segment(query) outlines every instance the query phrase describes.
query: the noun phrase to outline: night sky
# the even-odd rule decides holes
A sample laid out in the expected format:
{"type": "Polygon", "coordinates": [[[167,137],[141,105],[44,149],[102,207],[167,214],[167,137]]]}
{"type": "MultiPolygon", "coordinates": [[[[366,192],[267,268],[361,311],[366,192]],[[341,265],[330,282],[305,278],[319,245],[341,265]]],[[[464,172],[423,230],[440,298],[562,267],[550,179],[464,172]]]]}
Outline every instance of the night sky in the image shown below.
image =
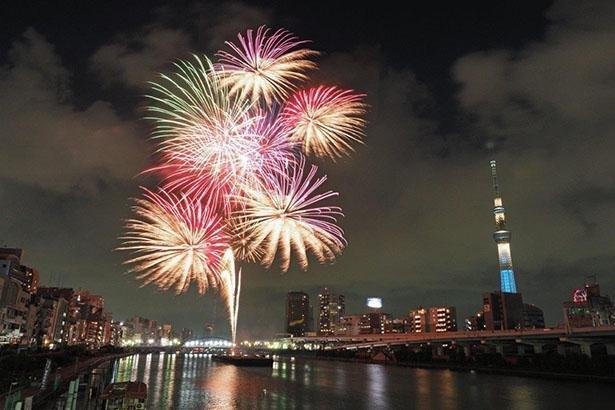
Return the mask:
{"type": "Polygon", "coordinates": [[[285,2],[279,5],[261,2],[138,2],[65,2],[5,6],[0,43],[0,245],[26,249],[25,264],[38,268],[43,284],[90,289],[105,297],[107,307],[119,321],[135,314],[203,331],[203,323],[216,322],[216,333],[226,334],[225,309],[213,292],[200,298],[193,289],[182,297],[138,284],[121,263],[128,255],[114,250],[139,185],[154,186],[156,182],[136,175],[152,162],[148,123],[141,120],[147,81],[168,70],[171,61],[193,53],[210,55],[239,32],[265,24],[289,29],[322,52],[313,83],[337,84],[367,93],[370,106],[365,144],[351,158],[320,164],[329,177],[328,188],[339,191],[346,217],[341,221],[350,246],[332,266],[311,265],[306,273],[293,268],[286,274],[252,265],[245,266],[239,322],[239,336],[267,336],[283,330],[285,292],[304,289],[314,298],[319,288],[326,285],[346,295],[348,313],[361,313],[366,296],[383,296],[385,310],[399,316],[419,305],[450,304],[458,307],[458,320],[480,308],[482,293],[499,288],[496,245],[493,241],[492,194],[489,161],[495,155],[512,242],[511,246],[518,287],[526,300],[543,308],[549,325],[562,321],[561,302],[591,274],[596,274],[604,293],[615,293],[615,221],[612,211],[615,201],[615,5],[609,1],[515,2],[462,2],[452,7],[446,2],[401,11],[392,1],[364,7],[352,2],[285,2]]]}

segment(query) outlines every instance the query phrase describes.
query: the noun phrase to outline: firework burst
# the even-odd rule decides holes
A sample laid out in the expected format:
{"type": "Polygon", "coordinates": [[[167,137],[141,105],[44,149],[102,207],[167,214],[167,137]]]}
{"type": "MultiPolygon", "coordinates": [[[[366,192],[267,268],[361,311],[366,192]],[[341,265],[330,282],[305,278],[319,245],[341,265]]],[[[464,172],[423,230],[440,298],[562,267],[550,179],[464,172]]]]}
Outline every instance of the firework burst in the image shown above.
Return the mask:
{"type": "Polygon", "coordinates": [[[351,153],[354,143],[362,143],[365,107],[362,94],[333,87],[319,87],[296,92],[298,83],[307,80],[306,72],[317,67],[312,60],[318,53],[306,47],[305,42],[283,29],[274,31],[262,26],[238,35],[238,42],[227,42],[228,51],[220,51],[215,66],[206,57],[177,62],[173,73],[152,84],[147,118],[154,121],[152,137],[157,143],[157,165],[147,170],[162,176],[161,189],[156,193],[146,190],[143,198],[137,200],[133,210],[136,216],[127,221],[121,249],[134,252],[127,262],[143,283],[182,293],[194,282],[201,294],[211,287],[218,287],[228,309],[233,342],[236,336],[241,270],[235,270],[235,260],[258,262],[269,268],[277,259],[283,272],[288,270],[293,258],[303,270],[308,268],[308,254],[322,263],[333,262],[346,246],[342,230],[337,224],[337,218],[343,216],[340,208],[326,203],[338,193],[331,191],[318,192],[327,176],[317,177],[317,166],[307,166],[301,152],[334,159],[351,153]]]}
{"type": "Polygon", "coordinates": [[[165,291],[173,287],[177,293],[185,292],[193,281],[196,285],[200,294],[204,293],[208,287],[218,285],[218,273],[222,256],[228,246],[229,239],[225,232],[222,218],[186,195],[180,197],[162,190],[158,194],[145,189],[144,198],[136,200],[136,205],[132,208],[138,218],[128,220],[126,224],[126,233],[122,238],[124,245],[118,249],[131,251],[138,255],[124,262],[135,266],[130,270],[138,274],[138,278],[144,281],[143,286],[152,283],[165,291]]]}
{"type": "Polygon", "coordinates": [[[310,58],[319,54],[316,51],[299,47],[305,43],[286,30],[280,29],[272,33],[267,27],[261,26],[256,31],[248,29],[245,35],[238,34],[239,45],[229,42],[225,43],[232,51],[220,51],[216,54],[219,58],[219,73],[223,78],[223,82],[231,86],[231,94],[238,94],[255,102],[262,97],[268,106],[275,101],[283,101],[295,88],[295,82],[307,80],[305,72],[317,66],[310,58]]]}
{"type": "Polygon", "coordinates": [[[289,139],[290,129],[284,121],[278,121],[276,113],[253,107],[250,103],[231,97],[227,87],[221,83],[210,62],[195,57],[196,63],[182,61],[175,64],[177,71],[174,76],[162,76],[163,82],[153,85],[154,95],[149,96],[156,104],[149,109],[152,114],[149,118],[157,123],[152,137],[160,142],[158,151],[162,154],[163,164],[152,169],[165,175],[164,188],[171,191],[180,191],[207,200],[210,205],[229,204],[225,200],[228,195],[248,181],[253,181],[283,163],[293,160],[295,144],[289,139]]]}
{"type": "Polygon", "coordinates": [[[287,271],[290,265],[291,251],[294,253],[301,268],[308,269],[308,251],[315,255],[320,262],[332,262],[346,245],[342,229],[336,225],[337,217],[343,216],[340,208],[335,206],[318,206],[322,201],[338,195],[335,191],[328,191],[318,194],[314,193],[326,180],[326,176],[315,178],[317,167],[313,164],[304,176],[304,161],[302,157],[299,162],[287,166],[285,171],[264,180],[258,188],[247,188],[243,197],[239,198],[244,207],[235,212],[236,226],[242,232],[248,246],[248,254],[259,248],[262,253],[261,263],[269,268],[278,254],[282,271],[287,271]]]}
{"type": "Polygon", "coordinates": [[[163,164],[154,169],[166,173],[165,189],[178,191],[221,199],[226,188],[234,183],[233,179],[242,172],[245,163],[250,158],[250,154],[259,148],[258,141],[251,132],[259,118],[250,113],[251,104],[240,99],[230,98],[227,87],[223,86],[217,77],[209,60],[194,57],[196,63],[181,61],[175,64],[177,71],[173,76],[162,75],[162,82],[152,84],[153,93],[147,97],[155,103],[149,109],[151,115],[147,118],[156,121],[152,137],[158,141],[163,164]]]}
{"type": "Polygon", "coordinates": [[[351,90],[343,90],[333,86],[329,87],[320,86],[320,87],[300,91],[293,95],[284,107],[282,115],[293,128],[291,139],[301,144],[306,154],[314,154],[319,157],[328,157],[334,160],[353,151],[352,143],[362,143],[364,123],[363,117],[366,107],[363,101],[364,95],[358,94],[351,90]]]}

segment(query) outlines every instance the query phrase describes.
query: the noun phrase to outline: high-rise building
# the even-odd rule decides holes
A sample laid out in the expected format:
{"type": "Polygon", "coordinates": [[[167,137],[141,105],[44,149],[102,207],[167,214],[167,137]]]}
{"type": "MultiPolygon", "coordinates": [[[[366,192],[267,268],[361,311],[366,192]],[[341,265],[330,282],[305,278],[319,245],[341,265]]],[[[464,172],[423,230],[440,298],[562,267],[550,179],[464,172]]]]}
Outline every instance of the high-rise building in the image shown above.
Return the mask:
{"type": "Polygon", "coordinates": [[[0,277],[0,344],[13,343],[19,343],[26,332],[26,327],[28,315],[28,305],[31,294],[25,290],[19,281],[9,276],[0,277]]]}
{"type": "Polygon", "coordinates": [[[28,343],[44,347],[52,347],[63,344],[67,341],[66,337],[69,309],[69,301],[61,297],[54,297],[44,292],[40,292],[33,296],[30,302],[29,308],[30,316],[28,322],[26,336],[25,338],[28,343]]]}
{"type": "Polygon", "coordinates": [[[512,293],[500,291],[496,291],[483,294],[483,310],[486,330],[498,330],[521,329],[524,325],[524,313],[522,295],[519,293],[512,293]]]}
{"type": "Polygon", "coordinates": [[[410,328],[410,332],[417,333],[424,333],[429,332],[428,327],[428,314],[427,309],[419,306],[417,309],[412,310],[409,312],[410,328]]]}
{"type": "Polygon", "coordinates": [[[319,322],[318,333],[321,335],[334,335],[340,322],[340,318],[344,316],[345,312],[345,299],[343,295],[338,295],[332,294],[328,288],[324,288],[323,291],[319,295],[319,322]]]}
{"type": "Polygon", "coordinates": [[[24,265],[20,262],[24,253],[22,249],[14,248],[0,248],[0,273],[8,276],[18,281],[26,292],[31,293],[35,293],[38,288],[40,277],[39,272],[35,269],[24,265]]]}
{"type": "Polygon", "coordinates": [[[386,323],[388,320],[390,315],[388,313],[376,312],[371,312],[362,315],[359,325],[360,330],[360,334],[384,334],[386,331],[386,323]]]}
{"type": "Polygon", "coordinates": [[[62,300],[66,302],[65,313],[62,313],[63,318],[61,322],[61,329],[59,329],[61,336],[60,341],[56,338],[54,344],[69,344],[71,341],[70,335],[72,330],[74,333],[77,317],[76,302],[75,295],[75,291],[71,288],[45,287],[40,287],[37,292],[36,297],[42,300],[51,300],[58,301],[62,300]]]}
{"type": "Polygon", "coordinates": [[[583,287],[574,290],[572,296],[572,301],[563,302],[564,316],[566,328],[591,327],[597,327],[615,324],[615,308],[609,296],[601,295],[599,284],[596,281],[595,277],[589,277],[583,287]]]}
{"type": "Polygon", "coordinates": [[[361,326],[362,315],[346,315],[340,318],[340,322],[335,335],[338,336],[358,336],[361,332],[361,326]]]}
{"type": "Polygon", "coordinates": [[[478,331],[485,330],[486,328],[484,314],[483,310],[479,310],[475,315],[470,316],[465,319],[465,331],[478,331]]]}
{"type": "Polygon", "coordinates": [[[387,318],[384,325],[384,333],[388,334],[393,333],[409,333],[410,329],[410,321],[406,318],[398,318],[390,319],[392,318],[387,318]]]}
{"type": "Polygon", "coordinates": [[[286,310],[286,332],[295,337],[304,337],[306,332],[310,331],[309,324],[311,314],[310,311],[309,297],[305,292],[297,291],[292,291],[287,293],[286,310]]]}
{"type": "Polygon", "coordinates": [[[455,306],[440,306],[436,307],[429,307],[429,321],[430,327],[432,332],[442,332],[457,331],[456,310],[455,306]]]}
{"type": "Polygon", "coordinates": [[[121,342],[123,338],[123,322],[115,321],[111,321],[110,326],[110,335],[107,344],[114,346],[121,346],[121,342]]]}
{"type": "Polygon", "coordinates": [[[545,328],[545,323],[543,310],[537,306],[529,303],[523,303],[523,314],[524,328],[529,329],[534,329],[545,328]]]}
{"type": "Polygon", "coordinates": [[[457,331],[456,308],[453,306],[437,306],[427,308],[419,307],[409,312],[409,331],[419,333],[457,331]]]}
{"type": "Polygon", "coordinates": [[[490,162],[493,187],[494,191],[494,207],[493,211],[495,219],[496,230],[493,235],[495,241],[498,249],[499,267],[500,271],[501,291],[509,293],[516,293],[517,289],[513,267],[510,246],[511,233],[506,227],[505,210],[499,189],[496,166],[496,160],[490,162]]]}
{"type": "Polygon", "coordinates": [[[111,321],[110,313],[104,311],[104,297],[92,294],[88,291],[82,291],[80,290],[74,293],[70,306],[71,312],[71,325],[69,331],[69,344],[82,344],[94,349],[103,346],[106,323],[111,321]]]}

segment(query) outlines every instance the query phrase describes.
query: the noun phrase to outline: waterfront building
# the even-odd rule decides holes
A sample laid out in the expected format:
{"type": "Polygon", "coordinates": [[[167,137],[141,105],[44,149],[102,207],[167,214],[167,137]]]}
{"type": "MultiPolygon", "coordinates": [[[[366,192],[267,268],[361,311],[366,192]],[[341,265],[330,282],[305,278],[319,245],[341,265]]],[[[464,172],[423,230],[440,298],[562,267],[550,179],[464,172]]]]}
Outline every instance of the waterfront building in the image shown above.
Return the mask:
{"type": "Polygon", "coordinates": [[[19,282],[25,291],[31,294],[37,291],[39,284],[40,277],[39,272],[35,269],[22,264],[22,259],[24,253],[22,249],[14,248],[0,248],[0,275],[8,276],[19,282]]]}
{"type": "Polygon", "coordinates": [[[430,307],[428,315],[429,315],[429,327],[431,332],[442,332],[457,331],[456,308],[453,306],[441,306],[437,307],[430,307]]]}
{"type": "Polygon", "coordinates": [[[360,334],[385,334],[385,325],[390,316],[388,313],[376,312],[370,312],[362,315],[359,325],[359,329],[360,334]]]}
{"type": "Polygon", "coordinates": [[[537,306],[529,303],[523,303],[523,316],[524,328],[529,329],[545,328],[545,323],[543,310],[537,306]]]}
{"type": "MultiPolygon", "coordinates": [[[[157,321],[137,316],[131,318],[124,322],[123,335],[123,342],[129,342],[136,345],[151,344],[159,345],[160,340],[157,321]]],[[[192,336],[192,331],[190,331],[190,339],[192,336]]]]}
{"type": "Polygon", "coordinates": [[[409,331],[419,333],[442,332],[453,331],[457,331],[456,308],[453,306],[437,306],[427,308],[419,307],[409,312],[409,331]]]}
{"type": "Polygon", "coordinates": [[[480,331],[486,329],[485,323],[484,314],[482,310],[481,310],[470,316],[465,319],[465,327],[464,325],[466,331],[480,331]]]}
{"type": "Polygon", "coordinates": [[[188,328],[182,328],[182,330],[180,334],[180,338],[182,342],[183,343],[193,338],[193,330],[188,328]]]}
{"type": "Polygon", "coordinates": [[[21,282],[9,276],[2,276],[0,279],[0,344],[15,343],[20,343],[21,340],[25,333],[28,314],[28,305],[30,298],[30,293],[25,290],[21,282]]]}
{"type": "Polygon", "coordinates": [[[297,337],[305,336],[305,333],[311,330],[309,327],[310,315],[311,317],[310,310],[309,297],[305,292],[297,291],[292,291],[287,293],[286,308],[286,332],[292,336],[297,337]]]}
{"type": "Polygon", "coordinates": [[[410,332],[415,333],[424,333],[428,332],[428,314],[427,309],[419,306],[417,309],[412,310],[409,312],[410,328],[410,332]]]}
{"type": "Polygon", "coordinates": [[[50,297],[49,294],[42,292],[33,296],[30,302],[29,309],[29,315],[25,337],[26,343],[47,348],[53,348],[66,342],[65,333],[67,328],[68,316],[70,310],[69,301],[61,297],[50,297]]]}
{"type": "Polygon", "coordinates": [[[362,315],[346,315],[340,318],[340,323],[338,329],[335,334],[337,336],[358,336],[361,332],[360,324],[361,324],[362,315]]]}
{"type": "Polygon", "coordinates": [[[393,319],[387,318],[384,324],[384,334],[397,333],[408,333],[410,328],[410,321],[405,318],[397,318],[393,319]]]}
{"type": "Polygon", "coordinates": [[[164,339],[171,340],[173,336],[173,332],[172,325],[170,324],[162,324],[159,328],[159,335],[160,339],[164,339]]]}
{"type": "Polygon", "coordinates": [[[524,326],[524,320],[522,295],[519,293],[511,293],[499,291],[495,291],[483,294],[483,310],[486,330],[497,330],[520,329],[524,326]]]}
{"type": "Polygon", "coordinates": [[[61,335],[60,340],[56,337],[54,344],[70,344],[71,340],[70,337],[71,331],[74,331],[74,327],[77,319],[75,305],[76,301],[75,296],[75,291],[71,288],[47,287],[40,287],[37,292],[36,296],[43,300],[53,300],[57,301],[62,300],[66,302],[66,313],[63,317],[60,330],[59,331],[61,335]]]}
{"type": "Polygon", "coordinates": [[[595,277],[589,277],[583,287],[574,290],[572,294],[572,300],[563,302],[564,316],[565,325],[567,328],[590,327],[597,327],[611,325],[615,325],[615,309],[609,296],[601,295],[600,288],[595,277]]]}
{"type": "Polygon", "coordinates": [[[334,335],[340,322],[340,318],[345,315],[345,300],[344,295],[338,295],[332,294],[328,288],[324,288],[322,292],[319,295],[319,308],[318,335],[334,335]]]}
{"type": "Polygon", "coordinates": [[[89,348],[96,349],[104,344],[105,323],[111,320],[108,312],[104,312],[104,299],[102,296],[93,294],[86,290],[77,290],[73,295],[70,305],[70,324],[68,334],[68,344],[75,345],[85,345],[89,348]]]}

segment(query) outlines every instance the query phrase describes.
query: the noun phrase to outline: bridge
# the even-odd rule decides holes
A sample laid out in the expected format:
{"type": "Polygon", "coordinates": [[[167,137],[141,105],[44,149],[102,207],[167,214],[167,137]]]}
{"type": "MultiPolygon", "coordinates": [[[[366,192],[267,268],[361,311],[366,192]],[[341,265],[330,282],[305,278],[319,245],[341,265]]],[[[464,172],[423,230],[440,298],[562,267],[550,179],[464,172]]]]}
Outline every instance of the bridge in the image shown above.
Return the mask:
{"type": "Polygon", "coordinates": [[[561,354],[578,351],[591,357],[593,351],[597,348],[606,349],[606,354],[615,356],[615,326],[566,329],[565,328],[512,330],[415,333],[367,334],[354,336],[304,337],[296,337],[280,339],[273,342],[264,342],[263,347],[271,349],[314,350],[350,350],[384,348],[393,348],[397,346],[416,348],[423,346],[430,346],[435,347],[437,352],[441,354],[443,348],[463,348],[466,355],[470,355],[472,349],[482,346],[484,350],[491,348],[499,353],[510,353],[513,349],[517,354],[534,353],[541,353],[551,350],[555,350],[561,354]]]}
{"type": "Polygon", "coordinates": [[[227,349],[233,347],[233,343],[227,339],[214,337],[206,337],[208,338],[203,338],[187,340],[183,345],[184,348],[191,349],[227,349]]]}

